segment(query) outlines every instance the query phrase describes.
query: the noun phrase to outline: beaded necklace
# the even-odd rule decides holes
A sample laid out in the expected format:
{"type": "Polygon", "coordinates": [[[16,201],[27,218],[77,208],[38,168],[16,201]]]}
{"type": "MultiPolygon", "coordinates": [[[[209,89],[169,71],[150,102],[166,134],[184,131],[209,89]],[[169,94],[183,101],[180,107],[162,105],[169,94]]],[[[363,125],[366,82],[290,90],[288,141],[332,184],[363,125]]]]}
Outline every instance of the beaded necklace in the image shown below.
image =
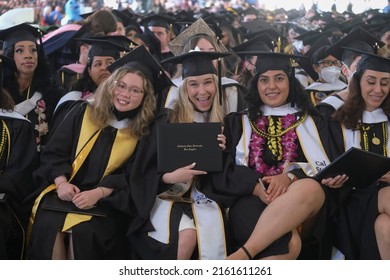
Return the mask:
{"type": "Polygon", "coordinates": [[[0,159],[2,159],[7,145],[6,144],[8,140],[8,135],[6,125],[4,121],[2,121],[1,137],[0,142],[0,159]]]}
{"type": "Polygon", "coordinates": [[[260,116],[257,120],[255,125],[251,120],[249,122],[253,131],[250,144],[250,166],[252,167],[263,176],[276,175],[282,173],[284,169],[290,162],[294,162],[298,155],[297,152],[298,146],[295,142],[297,138],[297,135],[294,129],[305,120],[307,113],[305,113],[298,121],[295,115],[291,114],[278,118],[276,124],[271,116],[260,116]],[[263,160],[264,146],[266,139],[268,140],[267,146],[271,153],[275,156],[279,162],[277,166],[268,166],[263,160]],[[265,132],[265,129],[268,124],[268,132],[265,132]]]}

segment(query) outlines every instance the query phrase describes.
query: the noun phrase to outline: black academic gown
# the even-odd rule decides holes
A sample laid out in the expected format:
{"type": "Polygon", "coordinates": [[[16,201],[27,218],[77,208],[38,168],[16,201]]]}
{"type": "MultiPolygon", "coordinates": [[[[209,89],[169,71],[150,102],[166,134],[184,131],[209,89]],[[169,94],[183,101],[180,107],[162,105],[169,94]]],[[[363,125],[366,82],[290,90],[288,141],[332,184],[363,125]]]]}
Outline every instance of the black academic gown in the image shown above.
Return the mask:
{"type": "MultiPolygon", "coordinates": [[[[129,245],[125,236],[128,218],[125,212],[128,208],[127,178],[121,166],[108,175],[103,177],[118,129],[108,126],[102,130],[87,158],[71,182],[82,191],[93,189],[99,186],[103,186],[114,189],[113,193],[109,196],[100,200],[96,207],[105,213],[106,217],[93,216],[91,220],[75,225],[72,229],[74,255],[76,259],[123,259],[128,258],[129,245]]],[[[81,103],[73,108],[51,139],[41,157],[42,164],[34,174],[34,180],[41,190],[52,184],[55,178],[64,174],[69,179],[79,137],[82,120],[87,103],[81,103]]],[[[27,254],[28,259],[51,259],[53,246],[57,232],[63,225],[67,212],[45,210],[39,207],[37,211],[30,238],[27,254]]]]}
{"type": "MultiPolygon", "coordinates": [[[[28,215],[28,209],[23,202],[25,198],[33,192],[34,188],[32,177],[32,172],[38,167],[38,158],[34,136],[30,123],[21,116],[17,118],[13,117],[17,113],[6,114],[7,116],[1,116],[0,120],[4,121],[9,131],[10,138],[1,146],[2,149],[0,162],[1,166],[0,185],[0,193],[5,194],[5,198],[0,201],[0,259],[20,259],[24,256],[22,254],[24,247],[24,233],[26,228],[28,215]],[[9,154],[6,150],[9,149],[9,154]]],[[[1,122],[0,126],[3,132],[3,125],[1,122]]],[[[4,137],[3,133],[0,134],[4,137]]]]}
{"type": "MultiPolygon", "coordinates": [[[[375,221],[378,215],[378,191],[384,187],[389,187],[384,183],[374,183],[369,186],[357,186],[354,188],[345,188],[341,187],[338,191],[338,201],[339,209],[335,220],[336,226],[336,247],[344,254],[346,259],[354,259],[373,260],[381,259],[376,241],[375,230],[375,221]]],[[[383,122],[379,122],[371,124],[367,134],[368,138],[368,151],[383,155],[383,145],[385,137],[383,131],[383,122]],[[372,142],[374,135],[380,139],[380,145],[374,145],[372,142]]],[[[342,129],[340,125],[337,121],[331,121],[329,125],[334,144],[335,157],[340,155],[348,149],[344,145],[345,141],[342,129]]],[[[364,149],[364,144],[362,139],[358,148],[364,149]]]]}
{"type": "MultiPolygon", "coordinates": [[[[253,189],[261,175],[251,168],[244,166],[237,165],[235,161],[236,155],[236,148],[242,136],[243,130],[242,116],[245,112],[229,114],[225,119],[224,133],[226,137],[227,146],[226,151],[229,155],[225,161],[224,173],[226,177],[224,184],[225,190],[220,192],[229,193],[237,196],[237,201],[229,208],[229,225],[235,248],[237,249],[246,242],[253,230],[262,212],[267,206],[259,198],[252,195],[253,189]]],[[[303,241],[303,248],[300,258],[305,259],[326,259],[330,257],[332,242],[331,230],[328,220],[328,216],[332,215],[334,211],[334,204],[332,195],[328,194],[328,188],[323,186],[326,198],[324,205],[319,213],[313,234],[309,239],[303,241]]],[[[288,253],[288,244],[291,238],[291,233],[287,233],[277,240],[264,250],[254,257],[257,258],[263,258],[269,256],[288,253]]],[[[322,144],[326,152],[329,148],[330,142],[326,124],[321,116],[319,115],[313,117],[321,137],[322,144]]],[[[303,153],[300,143],[297,140],[298,150],[297,148],[298,157],[295,159],[300,162],[307,162],[303,153]]],[[[296,169],[292,171],[299,178],[303,178],[307,177],[301,169],[296,169]]],[[[267,152],[264,152],[265,160],[267,160],[267,152]]]]}

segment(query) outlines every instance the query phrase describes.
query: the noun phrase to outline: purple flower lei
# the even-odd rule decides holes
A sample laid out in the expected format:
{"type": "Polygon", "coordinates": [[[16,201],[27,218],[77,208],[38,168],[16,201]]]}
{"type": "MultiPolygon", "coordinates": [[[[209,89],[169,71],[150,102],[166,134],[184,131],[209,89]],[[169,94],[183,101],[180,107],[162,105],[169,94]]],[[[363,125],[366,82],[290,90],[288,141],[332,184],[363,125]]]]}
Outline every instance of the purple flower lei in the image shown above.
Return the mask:
{"type": "MultiPolygon", "coordinates": [[[[281,174],[286,166],[291,162],[294,162],[297,156],[297,152],[298,146],[295,142],[297,135],[294,129],[288,129],[288,128],[296,122],[296,117],[291,114],[287,114],[286,116],[282,117],[281,121],[282,125],[282,129],[287,129],[287,131],[281,136],[282,152],[282,161],[276,166],[269,166],[263,162],[263,154],[265,141],[265,137],[263,137],[252,131],[250,146],[250,165],[258,172],[263,176],[270,176],[274,175],[281,174]]],[[[268,117],[264,116],[260,116],[256,122],[256,126],[260,131],[264,132],[268,124],[268,117]]]]}

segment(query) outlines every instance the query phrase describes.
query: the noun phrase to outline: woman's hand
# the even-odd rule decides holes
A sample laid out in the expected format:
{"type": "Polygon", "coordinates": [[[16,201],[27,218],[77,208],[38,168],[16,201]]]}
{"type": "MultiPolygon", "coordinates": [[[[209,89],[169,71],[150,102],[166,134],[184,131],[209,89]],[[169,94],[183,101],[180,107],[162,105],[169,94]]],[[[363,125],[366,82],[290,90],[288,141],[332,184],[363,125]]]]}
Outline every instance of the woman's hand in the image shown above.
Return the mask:
{"type": "Polygon", "coordinates": [[[384,182],[388,184],[390,184],[390,171],[388,172],[381,177],[378,181],[384,182]]]}
{"type": "Polygon", "coordinates": [[[321,184],[325,185],[331,188],[339,188],[350,178],[345,174],[341,174],[343,175],[338,175],[334,177],[325,179],[324,178],[321,182],[321,184]]]}
{"type": "Polygon", "coordinates": [[[282,173],[277,175],[271,176],[264,176],[262,179],[264,183],[268,185],[267,192],[269,196],[269,202],[271,202],[279,196],[287,191],[288,186],[290,185],[291,181],[285,173],[282,173]]]}
{"type": "Polygon", "coordinates": [[[196,163],[193,163],[189,165],[175,170],[175,171],[169,173],[165,173],[162,178],[163,182],[167,184],[184,183],[189,181],[193,179],[194,176],[207,174],[207,172],[206,171],[196,170],[192,169],[195,167],[196,163]]]}
{"type": "Polygon", "coordinates": [[[103,197],[102,191],[99,187],[97,188],[81,192],[77,194],[73,197],[72,201],[78,208],[83,209],[88,209],[92,207],[103,197]]]}
{"type": "Polygon", "coordinates": [[[68,182],[63,182],[62,185],[61,183],[57,189],[57,192],[58,196],[61,200],[68,201],[72,201],[73,197],[80,192],[79,188],[75,185],[72,184],[68,182]]]}
{"type": "Polygon", "coordinates": [[[222,149],[223,152],[226,148],[226,136],[223,134],[218,134],[217,140],[220,142],[219,145],[222,149]]]}
{"type": "Polygon", "coordinates": [[[254,196],[258,196],[262,202],[263,202],[268,205],[270,201],[269,200],[269,196],[266,191],[264,187],[264,184],[257,183],[252,193],[254,196]]]}

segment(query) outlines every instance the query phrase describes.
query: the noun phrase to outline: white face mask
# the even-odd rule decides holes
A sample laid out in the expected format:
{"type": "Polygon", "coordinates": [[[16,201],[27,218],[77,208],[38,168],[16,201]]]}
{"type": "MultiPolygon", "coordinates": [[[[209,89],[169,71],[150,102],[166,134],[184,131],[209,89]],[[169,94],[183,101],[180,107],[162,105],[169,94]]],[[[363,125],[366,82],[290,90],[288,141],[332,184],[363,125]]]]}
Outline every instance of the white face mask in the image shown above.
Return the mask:
{"type": "Polygon", "coordinates": [[[320,75],[324,81],[330,84],[332,84],[336,83],[341,73],[341,67],[331,66],[330,67],[326,67],[321,69],[320,75]]]}
{"type": "Polygon", "coordinates": [[[304,47],[303,42],[304,41],[294,40],[292,44],[295,49],[300,52],[302,51],[304,47]]]}

